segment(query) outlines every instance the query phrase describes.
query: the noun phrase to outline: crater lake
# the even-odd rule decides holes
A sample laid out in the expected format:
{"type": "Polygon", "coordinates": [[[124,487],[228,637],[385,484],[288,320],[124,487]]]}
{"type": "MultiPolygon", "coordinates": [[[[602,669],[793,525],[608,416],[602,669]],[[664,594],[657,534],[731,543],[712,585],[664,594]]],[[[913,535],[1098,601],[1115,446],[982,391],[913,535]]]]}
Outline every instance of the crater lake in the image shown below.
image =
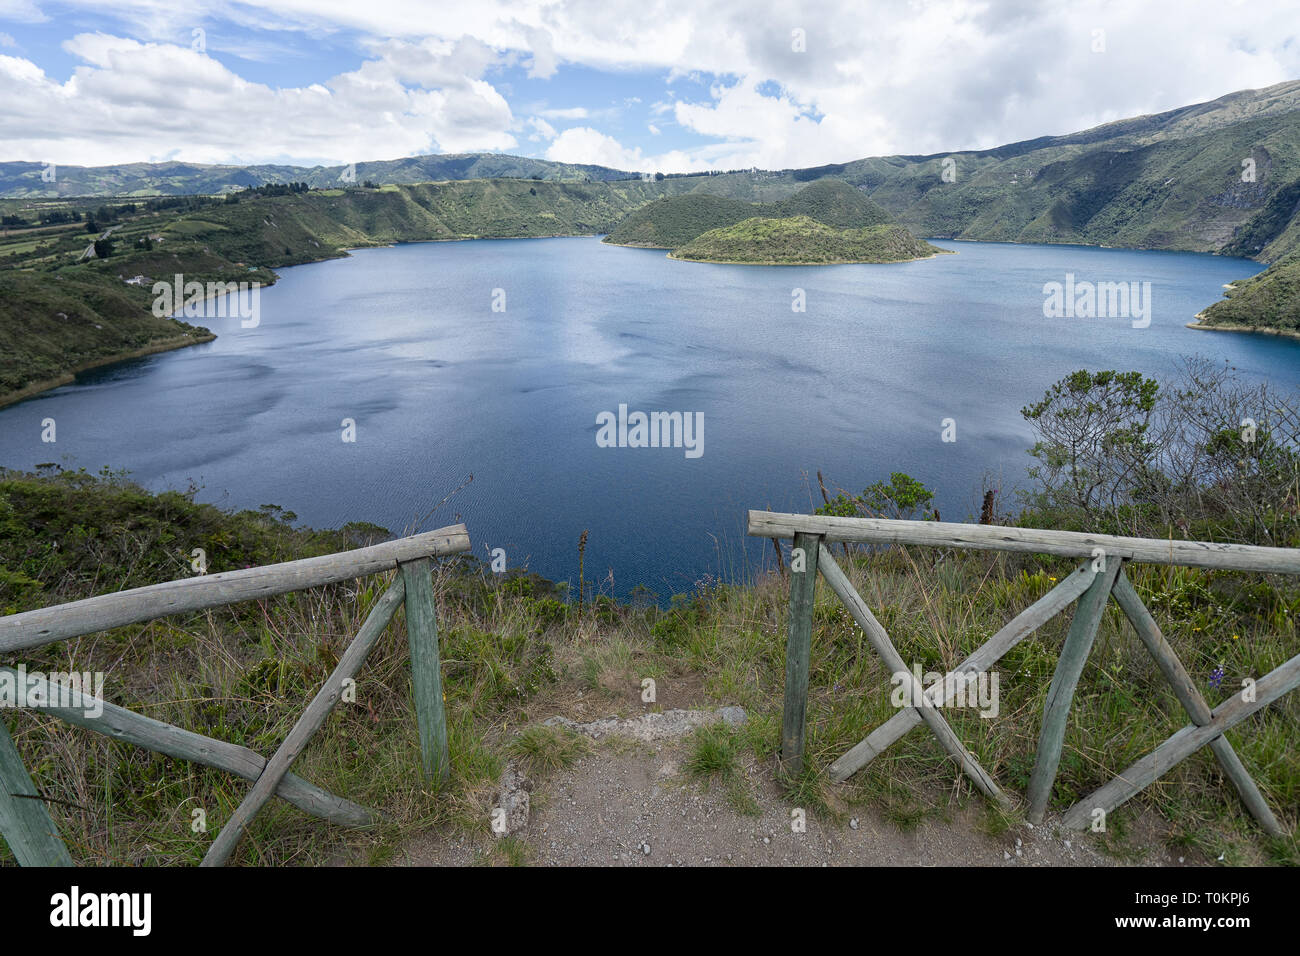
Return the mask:
{"type": "Polygon", "coordinates": [[[1198,354],[1228,361],[1244,377],[1292,388],[1300,378],[1300,342],[1277,337],[1187,329],[1196,312],[1220,298],[1223,284],[1259,272],[1257,262],[1197,254],[1054,246],[935,241],[958,254],[902,264],[778,268],[669,261],[664,251],[609,246],[593,237],[424,243],[355,251],[350,258],[282,269],[279,283],[261,290],[258,323],[246,329],[238,318],[193,319],[219,335],[215,342],[93,370],[68,385],[0,410],[0,465],[21,470],[52,461],[68,468],[123,469],[149,489],[200,487],[197,499],[240,510],[274,502],[317,528],[367,520],[398,533],[465,521],[479,559],[501,547],[509,566],[576,583],[579,535],[586,529],[585,576],[618,597],[643,584],[663,600],[710,575],[734,579],[771,555],[770,544],[745,538],[746,512],[752,508],[805,511],[822,502],[814,473],[820,468],[830,487],[855,491],[902,470],[933,489],[944,521],[974,520],[986,482],[1002,486],[1001,509],[1014,507],[1013,487],[1025,485],[1031,432],[1018,412],[1071,370],[1114,368],[1170,379],[1183,356],[1198,354]],[[1138,329],[1129,318],[1044,317],[1044,284],[1073,281],[1150,283],[1150,324],[1138,329]],[[617,416],[673,411],[700,425],[697,450],[599,442],[601,414],[617,416]],[[42,421],[57,421],[57,442],[42,442],[42,421]],[[344,441],[345,418],[355,425],[355,441],[344,441]]]}

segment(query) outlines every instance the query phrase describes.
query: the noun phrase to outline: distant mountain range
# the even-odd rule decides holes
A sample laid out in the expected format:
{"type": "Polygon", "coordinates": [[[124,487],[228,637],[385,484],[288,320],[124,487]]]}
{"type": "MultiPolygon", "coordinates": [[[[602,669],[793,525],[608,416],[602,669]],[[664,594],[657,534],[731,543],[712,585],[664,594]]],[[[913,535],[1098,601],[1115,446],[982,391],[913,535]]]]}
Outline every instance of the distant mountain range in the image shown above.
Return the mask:
{"type": "MultiPolygon", "coordinates": [[[[642,179],[638,173],[495,154],[434,155],[340,167],[208,166],[180,163],[58,168],[52,184],[43,181],[40,163],[0,163],[0,196],[5,212],[25,221],[41,197],[217,194],[265,184],[299,182],[326,190],[370,183],[411,189],[411,184],[453,181],[470,190],[468,205],[452,203],[450,194],[415,187],[393,238],[553,234],[574,230],[613,231],[625,242],[676,248],[696,225],[727,226],[746,219],[741,203],[780,203],[814,181],[837,180],[853,187],[884,213],[918,236],[994,241],[1070,243],[1210,252],[1251,257],[1275,266],[1231,291],[1204,314],[1210,325],[1300,330],[1300,80],[1160,113],[1116,121],[1082,132],[948,154],[875,157],[811,168],[642,179]],[[644,202],[686,194],[696,201],[670,207],[671,217],[644,202]],[[525,189],[478,189],[479,185],[521,180],[525,189]],[[428,208],[422,196],[441,198],[428,208]]],[[[361,239],[372,232],[360,221],[344,224],[361,239]]]]}
{"type": "Polygon", "coordinates": [[[405,184],[436,181],[499,178],[515,178],[573,182],[608,181],[639,178],[639,174],[592,165],[568,164],[502,154],[472,153],[419,156],[387,161],[359,162],[351,166],[323,166],[261,165],[243,166],[209,165],[179,162],[139,163],[97,167],[57,166],[49,183],[45,163],[0,162],[0,198],[37,198],[107,196],[211,195],[274,183],[305,182],[313,188],[328,188],[372,181],[378,184],[405,184]]]}

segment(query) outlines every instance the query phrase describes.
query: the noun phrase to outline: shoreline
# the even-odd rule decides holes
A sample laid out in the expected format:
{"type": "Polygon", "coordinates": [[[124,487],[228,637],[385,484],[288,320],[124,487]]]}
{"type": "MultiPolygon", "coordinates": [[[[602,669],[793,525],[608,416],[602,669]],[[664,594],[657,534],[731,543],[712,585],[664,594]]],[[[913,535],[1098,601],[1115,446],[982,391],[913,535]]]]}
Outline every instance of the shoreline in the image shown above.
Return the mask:
{"type": "Polygon", "coordinates": [[[194,345],[209,343],[217,338],[216,334],[210,332],[200,335],[186,335],[160,341],[128,352],[100,357],[81,364],[53,378],[36,381],[16,391],[0,394],[0,409],[51,390],[74,382],[79,374],[93,369],[169,351],[177,350],[194,345]]]}
{"type": "MultiPolygon", "coordinates": [[[[1062,246],[1072,246],[1089,249],[1101,249],[1122,251],[1173,253],[1215,256],[1219,258],[1253,262],[1263,265],[1266,270],[1271,263],[1266,263],[1252,256],[1234,256],[1211,250],[1200,250],[1177,247],[1165,247],[1122,245],[1112,245],[1100,243],[1053,241],[1049,240],[1027,241],[1012,239],[977,239],[952,236],[924,236],[920,239],[974,243],[1023,245],[1062,246]]],[[[1226,289],[1232,284],[1225,284],[1226,289]]]]}
{"type": "Polygon", "coordinates": [[[835,265],[856,264],[888,265],[924,261],[937,258],[941,255],[958,254],[955,250],[943,250],[929,255],[904,259],[884,260],[841,260],[814,262],[763,262],[705,259],[693,259],[677,257],[670,251],[666,257],[674,261],[704,264],[716,264],[766,266],[801,266],[805,267],[835,265]]]}
{"type": "MultiPolygon", "coordinates": [[[[0,394],[0,409],[74,382],[79,374],[96,368],[214,341],[218,335],[208,332],[200,335],[183,335],[163,340],[127,352],[108,355],[83,363],[53,377],[35,381],[14,391],[0,394]]],[[[323,252],[305,261],[264,267],[273,275],[270,282],[260,283],[265,289],[275,285],[280,277],[277,270],[348,258],[354,250],[391,248],[408,243],[476,241],[482,239],[587,238],[602,235],[601,233],[539,235],[537,236],[493,237],[465,236],[367,243],[360,245],[344,247],[331,252],[323,252]]],[[[219,292],[209,294],[206,290],[201,300],[205,303],[224,294],[219,292]]],[[[178,321],[184,321],[183,312],[178,321]]]]}
{"type": "Polygon", "coordinates": [[[611,242],[606,239],[602,239],[602,244],[608,245],[621,248],[636,248],[656,250],[673,250],[671,246],[654,245],[635,243],[625,243],[611,242]]]}
{"type": "Polygon", "coordinates": [[[1210,325],[1197,321],[1185,324],[1186,328],[1205,331],[1245,333],[1268,335],[1300,341],[1300,332],[1260,326],[1210,325]]]}
{"type": "MultiPolygon", "coordinates": [[[[79,374],[92,369],[213,341],[218,336],[208,333],[196,336],[186,335],[164,340],[124,353],[109,355],[83,363],[56,376],[31,383],[15,391],[0,394],[0,409],[73,382],[79,374]]],[[[595,238],[609,235],[598,232],[549,234],[530,236],[457,236],[370,242],[323,251],[305,261],[264,267],[273,274],[266,287],[274,285],[279,277],[275,270],[351,257],[352,252],[364,249],[391,248],[404,244],[432,242],[465,242],[495,239],[595,238]]],[[[890,260],[840,260],[813,262],[748,261],[680,258],[673,254],[672,247],[610,242],[602,238],[602,244],[625,248],[667,250],[666,258],[674,261],[707,264],[754,266],[786,266],[807,267],[858,264],[885,265],[924,261],[948,254],[959,254],[958,250],[943,250],[924,256],[890,260]]],[[[1184,327],[1197,330],[1263,334],[1300,341],[1300,332],[1256,326],[1207,325],[1194,320],[1184,327]]],[[[980,243],[987,242],[1021,245],[1074,245],[1086,248],[1113,248],[1132,251],[1154,251],[1187,252],[1192,250],[1169,249],[1158,250],[1121,246],[1113,247],[1079,243],[1026,243],[1016,240],[990,240],[935,236],[941,241],[980,243]]],[[[1256,262],[1252,257],[1226,257],[1256,262]]]]}
{"type": "MultiPolygon", "coordinates": [[[[306,263],[296,263],[292,265],[310,264],[332,258],[345,258],[351,251],[375,248],[394,248],[400,245],[412,244],[448,242],[462,242],[492,240],[518,240],[564,238],[594,238],[608,233],[570,233],[533,236],[459,236],[423,239],[406,239],[383,242],[376,242],[371,244],[345,247],[341,256],[325,257],[306,263]]],[[[289,268],[291,265],[284,265],[273,268],[289,268]]]]}

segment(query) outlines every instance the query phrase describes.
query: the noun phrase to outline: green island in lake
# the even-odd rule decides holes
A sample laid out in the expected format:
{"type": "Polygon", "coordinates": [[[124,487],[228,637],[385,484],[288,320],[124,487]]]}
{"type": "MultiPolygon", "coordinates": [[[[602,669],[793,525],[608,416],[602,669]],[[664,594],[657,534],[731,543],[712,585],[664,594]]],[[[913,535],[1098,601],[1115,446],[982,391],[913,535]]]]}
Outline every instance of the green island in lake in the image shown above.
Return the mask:
{"type": "Polygon", "coordinates": [[[888,224],[856,229],[837,229],[806,216],[784,219],[754,217],[733,225],[710,230],[669,254],[671,258],[707,262],[774,265],[821,265],[851,263],[885,263],[917,260],[948,252],[915,237],[904,227],[888,224]]]}
{"type": "Polygon", "coordinates": [[[810,265],[899,262],[931,257],[945,251],[917,238],[860,190],[838,179],[823,178],[776,202],[749,202],[722,196],[695,194],[665,197],[633,210],[604,241],[611,244],[670,250],[670,258],[706,262],[781,265],[810,265]]]}

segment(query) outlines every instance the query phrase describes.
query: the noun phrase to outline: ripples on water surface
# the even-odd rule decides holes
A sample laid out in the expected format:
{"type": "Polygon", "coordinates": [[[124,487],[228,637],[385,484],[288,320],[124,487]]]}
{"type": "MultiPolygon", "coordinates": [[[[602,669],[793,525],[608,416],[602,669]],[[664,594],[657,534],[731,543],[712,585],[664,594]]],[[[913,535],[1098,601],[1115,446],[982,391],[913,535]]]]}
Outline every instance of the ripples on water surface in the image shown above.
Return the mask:
{"type": "Polygon", "coordinates": [[[217,341],[88,373],[76,383],[0,411],[0,464],[23,469],[51,459],[72,466],[125,468],[151,489],[203,484],[200,498],[236,508],[278,503],[317,527],[364,519],[401,532],[472,473],[475,477],[424,529],[464,519],[481,558],[491,546],[548,577],[576,580],[577,537],[588,528],[587,577],[602,578],[611,567],[618,594],[642,582],[662,595],[689,589],[704,572],[730,574],[744,565],[746,509],[808,510],[819,467],[831,482],[855,490],[902,470],[935,488],[946,521],[977,515],[982,476],[1022,482],[1031,435],[1017,411],[1066,373],[1081,367],[1135,369],[1159,377],[1171,374],[1180,356],[1197,352],[1227,358],[1246,375],[1292,386],[1300,379],[1300,343],[1271,337],[1194,331],[1183,326],[1230,281],[1260,271],[1256,263],[1197,254],[940,242],[960,254],[915,263],[808,268],[704,265],[669,261],[661,251],[617,248],[580,238],[415,244],[358,251],[350,259],[286,268],[278,285],[262,291],[260,326],[242,330],[238,319],[210,319],[217,341]],[[1084,280],[1151,281],[1154,307],[1150,328],[1134,330],[1126,319],[1044,319],[1042,285],[1069,272],[1084,280]],[[598,449],[596,415],[624,403],[631,409],[704,413],[704,456],[689,460],[681,449],[598,449]],[[40,443],[40,420],[58,421],[58,445],[40,443]],[[957,442],[941,443],[941,421],[956,419],[957,442]],[[343,418],[357,421],[357,443],[341,442],[343,418]],[[790,310],[795,287],[806,290],[807,312],[790,310]],[[506,290],[506,312],[489,309],[497,288],[506,290]]]}

